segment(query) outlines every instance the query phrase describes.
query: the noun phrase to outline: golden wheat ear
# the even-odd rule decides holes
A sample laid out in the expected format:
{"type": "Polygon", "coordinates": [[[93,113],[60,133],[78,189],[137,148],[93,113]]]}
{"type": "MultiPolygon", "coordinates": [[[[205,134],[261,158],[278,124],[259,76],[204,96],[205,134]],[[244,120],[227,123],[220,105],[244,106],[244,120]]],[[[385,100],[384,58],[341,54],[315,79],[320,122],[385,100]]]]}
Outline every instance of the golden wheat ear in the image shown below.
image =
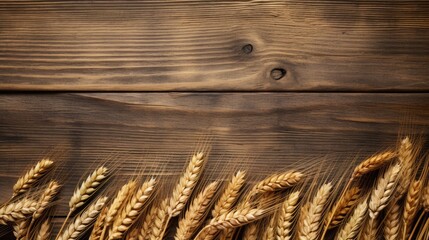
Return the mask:
{"type": "Polygon", "coordinates": [[[88,206],[80,215],[76,216],[73,222],[69,224],[69,225],[64,231],[60,232],[57,238],[59,240],[72,240],[79,239],[86,231],[90,229],[91,226],[95,221],[102,208],[103,208],[107,200],[107,197],[100,197],[93,203],[88,206]]]}
{"type": "Polygon", "coordinates": [[[235,174],[232,178],[228,183],[222,194],[212,210],[212,217],[215,217],[214,218],[227,212],[231,209],[238,199],[241,190],[245,182],[246,175],[246,171],[239,171],[235,173],[235,174]]]}
{"type": "Polygon", "coordinates": [[[199,193],[191,203],[183,218],[179,220],[177,230],[175,236],[175,240],[186,240],[191,239],[197,229],[201,224],[209,208],[218,186],[218,182],[213,182],[206,187],[203,191],[199,193]]]}
{"type": "Polygon", "coordinates": [[[131,198],[137,186],[137,181],[133,180],[131,180],[121,187],[109,208],[106,214],[105,224],[104,222],[105,227],[109,227],[113,223],[116,216],[126,203],[127,200],[131,198]]]}
{"type": "Polygon", "coordinates": [[[328,214],[327,218],[324,219],[330,219],[330,222],[328,228],[331,229],[340,225],[345,218],[351,211],[355,205],[358,201],[360,197],[361,192],[361,188],[357,187],[352,187],[347,190],[346,191],[336,203],[328,214]]]}
{"type": "Polygon", "coordinates": [[[13,193],[12,198],[16,197],[18,195],[26,192],[37,183],[37,181],[41,179],[44,176],[53,168],[54,162],[48,159],[43,159],[40,161],[33,167],[29,170],[21,177],[18,180],[13,187],[13,193]]]}
{"type": "Polygon", "coordinates": [[[25,198],[15,202],[12,202],[0,208],[0,224],[2,225],[6,225],[9,223],[13,223],[25,220],[33,214],[36,210],[36,208],[37,202],[33,200],[25,198]]]}
{"type": "Polygon", "coordinates": [[[48,240],[50,239],[51,231],[52,228],[50,219],[46,219],[41,225],[41,226],[39,230],[36,235],[36,240],[48,240]]]}
{"type": "Polygon", "coordinates": [[[353,179],[358,178],[369,173],[379,169],[383,167],[392,162],[397,155],[397,151],[390,151],[390,150],[372,156],[368,158],[363,161],[357,166],[355,168],[353,172],[352,177],[353,179]]]}
{"type": "Polygon", "coordinates": [[[414,180],[410,185],[405,200],[405,204],[403,214],[402,233],[404,238],[407,238],[408,236],[411,232],[413,226],[413,222],[418,210],[419,210],[420,204],[420,199],[422,187],[422,181],[420,180],[414,180]]]}
{"type": "Polygon", "coordinates": [[[303,218],[300,219],[300,227],[298,233],[298,238],[301,240],[314,240],[318,238],[324,209],[326,204],[328,201],[329,197],[332,187],[332,183],[326,183],[321,186],[317,191],[314,197],[309,203],[303,218]]]}
{"type": "Polygon", "coordinates": [[[294,186],[303,178],[304,174],[298,171],[290,171],[283,173],[279,174],[275,174],[268,177],[256,184],[251,191],[251,196],[270,192],[273,192],[285,189],[294,186]]]}
{"type": "Polygon", "coordinates": [[[29,217],[28,219],[22,220],[13,224],[13,233],[16,239],[17,240],[25,240],[31,220],[29,217]]]}
{"type": "Polygon", "coordinates": [[[103,207],[94,224],[94,226],[92,230],[90,235],[89,240],[100,240],[102,236],[103,231],[105,224],[106,217],[108,210],[108,208],[107,207],[103,207]]]}
{"type": "Polygon", "coordinates": [[[368,205],[367,203],[367,199],[365,199],[365,200],[360,203],[359,203],[346,223],[341,228],[338,232],[336,238],[336,239],[340,240],[347,239],[353,239],[357,236],[365,218],[367,210],[368,205]]]}
{"type": "Polygon", "coordinates": [[[299,201],[300,191],[296,191],[296,192],[291,193],[286,199],[282,205],[279,212],[277,221],[276,232],[276,239],[279,240],[288,240],[292,239],[293,235],[293,229],[295,216],[297,212],[298,206],[299,201]]]}
{"type": "Polygon", "coordinates": [[[396,201],[389,204],[388,210],[386,215],[386,219],[384,221],[384,227],[383,229],[384,239],[389,240],[395,240],[399,239],[400,221],[401,205],[396,201]]]}
{"type": "Polygon", "coordinates": [[[43,213],[50,205],[52,203],[59,192],[61,187],[57,181],[50,181],[42,194],[39,199],[36,206],[36,210],[33,215],[33,219],[35,220],[41,217],[43,213]]]}
{"type": "Polygon", "coordinates": [[[120,239],[124,237],[126,232],[127,232],[133,223],[135,223],[143,211],[148,199],[150,198],[154,189],[156,181],[155,178],[151,178],[151,179],[143,183],[141,187],[137,191],[136,193],[132,195],[130,199],[126,204],[119,215],[115,219],[110,232],[109,233],[109,240],[120,239]]]}

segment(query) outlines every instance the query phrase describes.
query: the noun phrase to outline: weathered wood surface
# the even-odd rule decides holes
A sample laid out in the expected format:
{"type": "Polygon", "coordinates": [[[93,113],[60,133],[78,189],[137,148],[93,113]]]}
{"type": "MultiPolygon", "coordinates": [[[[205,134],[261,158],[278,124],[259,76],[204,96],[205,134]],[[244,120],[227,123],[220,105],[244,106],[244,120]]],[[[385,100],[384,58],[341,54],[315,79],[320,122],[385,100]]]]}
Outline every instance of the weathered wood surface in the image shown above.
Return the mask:
{"type": "MultiPolygon", "coordinates": [[[[75,185],[83,174],[107,159],[123,162],[122,169],[117,174],[134,174],[137,166],[145,167],[148,172],[163,170],[163,174],[177,176],[198,142],[206,136],[211,136],[212,148],[209,172],[220,171],[228,162],[242,160],[253,176],[264,175],[281,166],[287,167],[300,160],[318,161],[324,157],[335,163],[339,170],[341,163],[350,163],[357,155],[362,157],[395,145],[396,139],[403,123],[412,123],[412,131],[427,137],[429,130],[429,94],[373,94],[284,93],[105,93],[63,94],[2,94],[0,100],[0,200],[6,200],[14,182],[23,171],[44,156],[48,156],[53,152],[64,162],[59,170],[61,179],[67,179],[63,197],[70,196],[75,185]]],[[[57,214],[64,215],[64,207],[57,214]]]]}
{"type": "Polygon", "coordinates": [[[0,90],[56,90],[173,91],[187,90],[192,91],[233,90],[263,91],[429,91],[429,5],[426,1],[193,1],[13,1],[0,1],[0,90]],[[280,71],[271,72],[275,68],[284,69],[285,76],[277,80],[282,75],[280,71]],[[253,45],[252,51],[247,44],[253,45]]]}

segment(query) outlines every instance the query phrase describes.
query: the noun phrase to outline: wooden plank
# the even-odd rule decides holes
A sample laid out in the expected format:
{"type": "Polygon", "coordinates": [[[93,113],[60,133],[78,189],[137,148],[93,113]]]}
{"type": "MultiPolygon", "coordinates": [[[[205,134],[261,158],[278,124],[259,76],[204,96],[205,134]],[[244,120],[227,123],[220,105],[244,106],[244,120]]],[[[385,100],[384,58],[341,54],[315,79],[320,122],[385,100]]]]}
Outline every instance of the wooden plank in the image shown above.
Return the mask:
{"type": "Polygon", "coordinates": [[[304,160],[314,164],[322,158],[328,159],[339,168],[350,166],[350,162],[357,156],[364,157],[395,144],[399,132],[415,132],[426,138],[429,132],[429,94],[365,94],[293,93],[102,93],[74,94],[56,94],[4,94],[0,96],[0,201],[7,199],[18,176],[36,161],[45,156],[56,155],[55,159],[63,161],[57,175],[65,182],[62,206],[58,211],[58,215],[64,215],[66,198],[71,195],[74,187],[85,173],[107,159],[117,161],[121,167],[118,176],[134,174],[137,166],[145,168],[148,174],[164,169],[162,175],[176,177],[200,140],[210,135],[212,146],[208,171],[214,178],[224,166],[238,165],[239,160],[252,176],[262,176],[282,166],[287,167],[304,160]],[[412,123],[411,128],[400,127],[404,123],[412,123]]]}
{"type": "Polygon", "coordinates": [[[0,2],[0,90],[55,90],[172,91],[211,91],[215,90],[256,91],[429,91],[429,20],[429,3],[425,1],[268,1],[111,1],[8,1],[0,2]]]}

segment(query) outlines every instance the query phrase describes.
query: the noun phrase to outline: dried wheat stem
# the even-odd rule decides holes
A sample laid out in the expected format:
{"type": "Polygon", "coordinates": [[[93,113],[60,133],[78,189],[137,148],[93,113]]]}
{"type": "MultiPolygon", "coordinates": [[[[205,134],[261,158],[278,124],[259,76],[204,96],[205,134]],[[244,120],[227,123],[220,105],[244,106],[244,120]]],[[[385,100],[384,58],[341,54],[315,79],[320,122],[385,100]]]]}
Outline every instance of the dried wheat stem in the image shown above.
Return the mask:
{"type": "Polygon", "coordinates": [[[36,211],[36,207],[37,203],[35,201],[26,198],[19,200],[20,201],[10,203],[0,208],[0,224],[5,225],[9,222],[17,222],[25,219],[31,215],[36,211]]]}
{"type": "Polygon", "coordinates": [[[156,182],[155,178],[151,178],[151,179],[143,183],[136,193],[130,198],[129,202],[125,205],[120,214],[116,217],[111,230],[109,233],[109,240],[118,239],[123,238],[126,232],[131,226],[138,218],[144,209],[144,207],[152,193],[156,182]]]}
{"type": "Polygon", "coordinates": [[[243,240],[257,240],[258,238],[258,226],[255,222],[248,224],[246,227],[242,237],[243,240]]]}
{"type": "Polygon", "coordinates": [[[70,213],[75,211],[78,208],[84,205],[85,201],[92,195],[106,178],[107,178],[108,170],[106,167],[102,166],[102,167],[97,168],[93,173],[88,176],[86,180],[82,183],[80,187],[76,189],[74,193],[69,202],[70,212],[70,213]]]}
{"type": "Polygon", "coordinates": [[[293,222],[295,213],[297,210],[300,192],[296,190],[296,192],[291,193],[288,197],[283,203],[279,213],[278,218],[276,230],[276,240],[292,240],[293,222]]]}
{"type": "Polygon", "coordinates": [[[272,192],[285,189],[286,188],[291,187],[295,185],[302,179],[304,175],[301,172],[297,171],[291,171],[279,174],[275,174],[268,177],[256,184],[251,191],[251,195],[261,194],[263,193],[272,192]]]}
{"type": "Polygon", "coordinates": [[[227,212],[230,210],[237,200],[239,196],[241,188],[242,188],[245,182],[246,172],[244,171],[238,171],[232,178],[223,192],[221,196],[215,205],[212,211],[212,217],[215,217],[214,218],[227,212]]]}
{"type": "Polygon", "coordinates": [[[397,181],[398,174],[400,170],[401,166],[397,163],[388,168],[383,174],[383,175],[378,178],[376,185],[371,194],[369,205],[369,214],[371,219],[375,219],[381,210],[382,210],[386,207],[387,203],[393,192],[397,181]]]}
{"type": "Polygon", "coordinates": [[[100,213],[95,222],[89,238],[89,240],[102,240],[102,233],[105,225],[106,215],[107,217],[108,208],[104,206],[100,213]]]}
{"type": "Polygon", "coordinates": [[[33,167],[21,177],[18,180],[13,187],[13,193],[12,197],[14,197],[29,190],[32,186],[50,170],[52,169],[54,162],[48,159],[43,159],[40,161],[33,167]]]}
{"type": "Polygon", "coordinates": [[[392,202],[389,206],[386,218],[384,222],[384,227],[383,231],[384,235],[384,239],[389,240],[395,240],[399,239],[400,219],[400,213],[401,205],[397,202],[392,202]]]}
{"type": "Polygon", "coordinates": [[[198,153],[193,156],[186,169],[173,191],[172,196],[169,201],[168,213],[170,217],[174,217],[178,215],[185,206],[197,183],[201,175],[203,169],[205,158],[204,153],[198,153]]]}
{"type": "Polygon", "coordinates": [[[107,197],[101,197],[92,204],[78,216],[75,219],[64,231],[59,233],[58,240],[74,240],[79,238],[84,232],[90,228],[92,223],[96,220],[97,217],[104,205],[107,200],[107,197]]]}
{"type": "Polygon", "coordinates": [[[331,222],[330,223],[326,222],[328,228],[333,228],[341,224],[344,219],[350,212],[357,202],[360,196],[361,190],[359,187],[353,187],[349,189],[348,189],[336,203],[332,209],[328,214],[327,220],[331,222]]]}
{"type": "Polygon", "coordinates": [[[353,213],[345,225],[341,228],[337,234],[336,239],[341,240],[355,239],[356,235],[358,234],[363,222],[364,221],[367,210],[367,202],[365,198],[365,201],[363,201],[359,204],[357,206],[353,212],[353,213]]]}
{"type": "Polygon", "coordinates": [[[42,224],[39,231],[38,232],[36,236],[36,240],[48,240],[50,239],[51,229],[51,224],[49,219],[46,219],[42,224]]]}
{"type": "Polygon", "coordinates": [[[363,161],[356,167],[355,168],[353,173],[352,176],[353,179],[360,177],[366,174],[374,171],[386,165],[392,161],[397,155],[397,153],[393,151],[387,151],[372,156],[363,161]]]}
{"type": "Polygon", "coordinates": [[[151,227],[151,231],[147,234],[147,239],[154,240],[162,240],[164,233],[168,223],[168,216],[169,218],[168,211],[168,199],[164,199],[161,203],[159,207],[156,208],[156,213],[152,221],[151,227]]]}
{"type": "Polygon", "coordinates": [[[190,205],[183,218],[179,221],[177,230],[175,236],[175,240],[187,240],[191,238],[195,232],[195,230],[199,227],[202,222],[203,218],[206,214],[212,200],[217,190],[218,182],[213,182],[206,187],[202,192],[197,195],[190,205]]]}
{"type": "Polygon", "coordinates": [[[33,219],[38,219],[47,208],[52,202],[58,193],[60,189],[60,185],[55,181],[51,181],[48,185],[43,193],[39,199],[36,206],[36,210],[33,215],[33,219]]]}
{"type": "Polygon", "coordinates": [[[127,183],[121,187],[108,210],[107,214],[106,215],[105,226],[109,226],[113,223],[114,219],[121,208],[133,193],[138,183],[134,180],[132,180],[127,183]]]}
{"type": "Polygon", "coordinates": [[[326,183],[321,186],[316,193],[312,200],[308,206],[308,211],[306,215],[302,220],[301,227],[298,232],[298,239],[303,240],[312,240],[317,239],[324,209],[329,197],[330,192],[332,188],[332,183],[326,183]]]}
{"type": "Polygon", "coordinates": [[[422,183],[421,180],[414,180],[410,185],[405,201],[405,205],[403,215],[403,225],[402,233],[404,237],[408,236],[412,229],[413,221],[416,214],[420,205],[420,199],[422,187],[422,183]]]}

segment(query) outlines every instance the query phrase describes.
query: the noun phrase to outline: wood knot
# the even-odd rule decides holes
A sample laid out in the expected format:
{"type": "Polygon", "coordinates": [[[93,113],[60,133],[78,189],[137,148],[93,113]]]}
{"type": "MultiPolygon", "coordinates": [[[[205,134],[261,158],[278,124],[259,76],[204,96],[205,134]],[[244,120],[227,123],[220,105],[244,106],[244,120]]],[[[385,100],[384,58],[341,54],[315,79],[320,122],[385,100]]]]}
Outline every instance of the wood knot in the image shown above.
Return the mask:
{"type": "Polygon", "coordinates": [[[270,74],[271,78],[275,80],[279,80],[285,76],[287,72],[285,69],[281,68],[276,68],[272,69],[270,74]]]}
{"type": "Polygon", "coordinates": [[[251,44],[246,44],[242,47],[242,51],[246,54],[250,54],[253,50],[253,45],[251,44]]]}

